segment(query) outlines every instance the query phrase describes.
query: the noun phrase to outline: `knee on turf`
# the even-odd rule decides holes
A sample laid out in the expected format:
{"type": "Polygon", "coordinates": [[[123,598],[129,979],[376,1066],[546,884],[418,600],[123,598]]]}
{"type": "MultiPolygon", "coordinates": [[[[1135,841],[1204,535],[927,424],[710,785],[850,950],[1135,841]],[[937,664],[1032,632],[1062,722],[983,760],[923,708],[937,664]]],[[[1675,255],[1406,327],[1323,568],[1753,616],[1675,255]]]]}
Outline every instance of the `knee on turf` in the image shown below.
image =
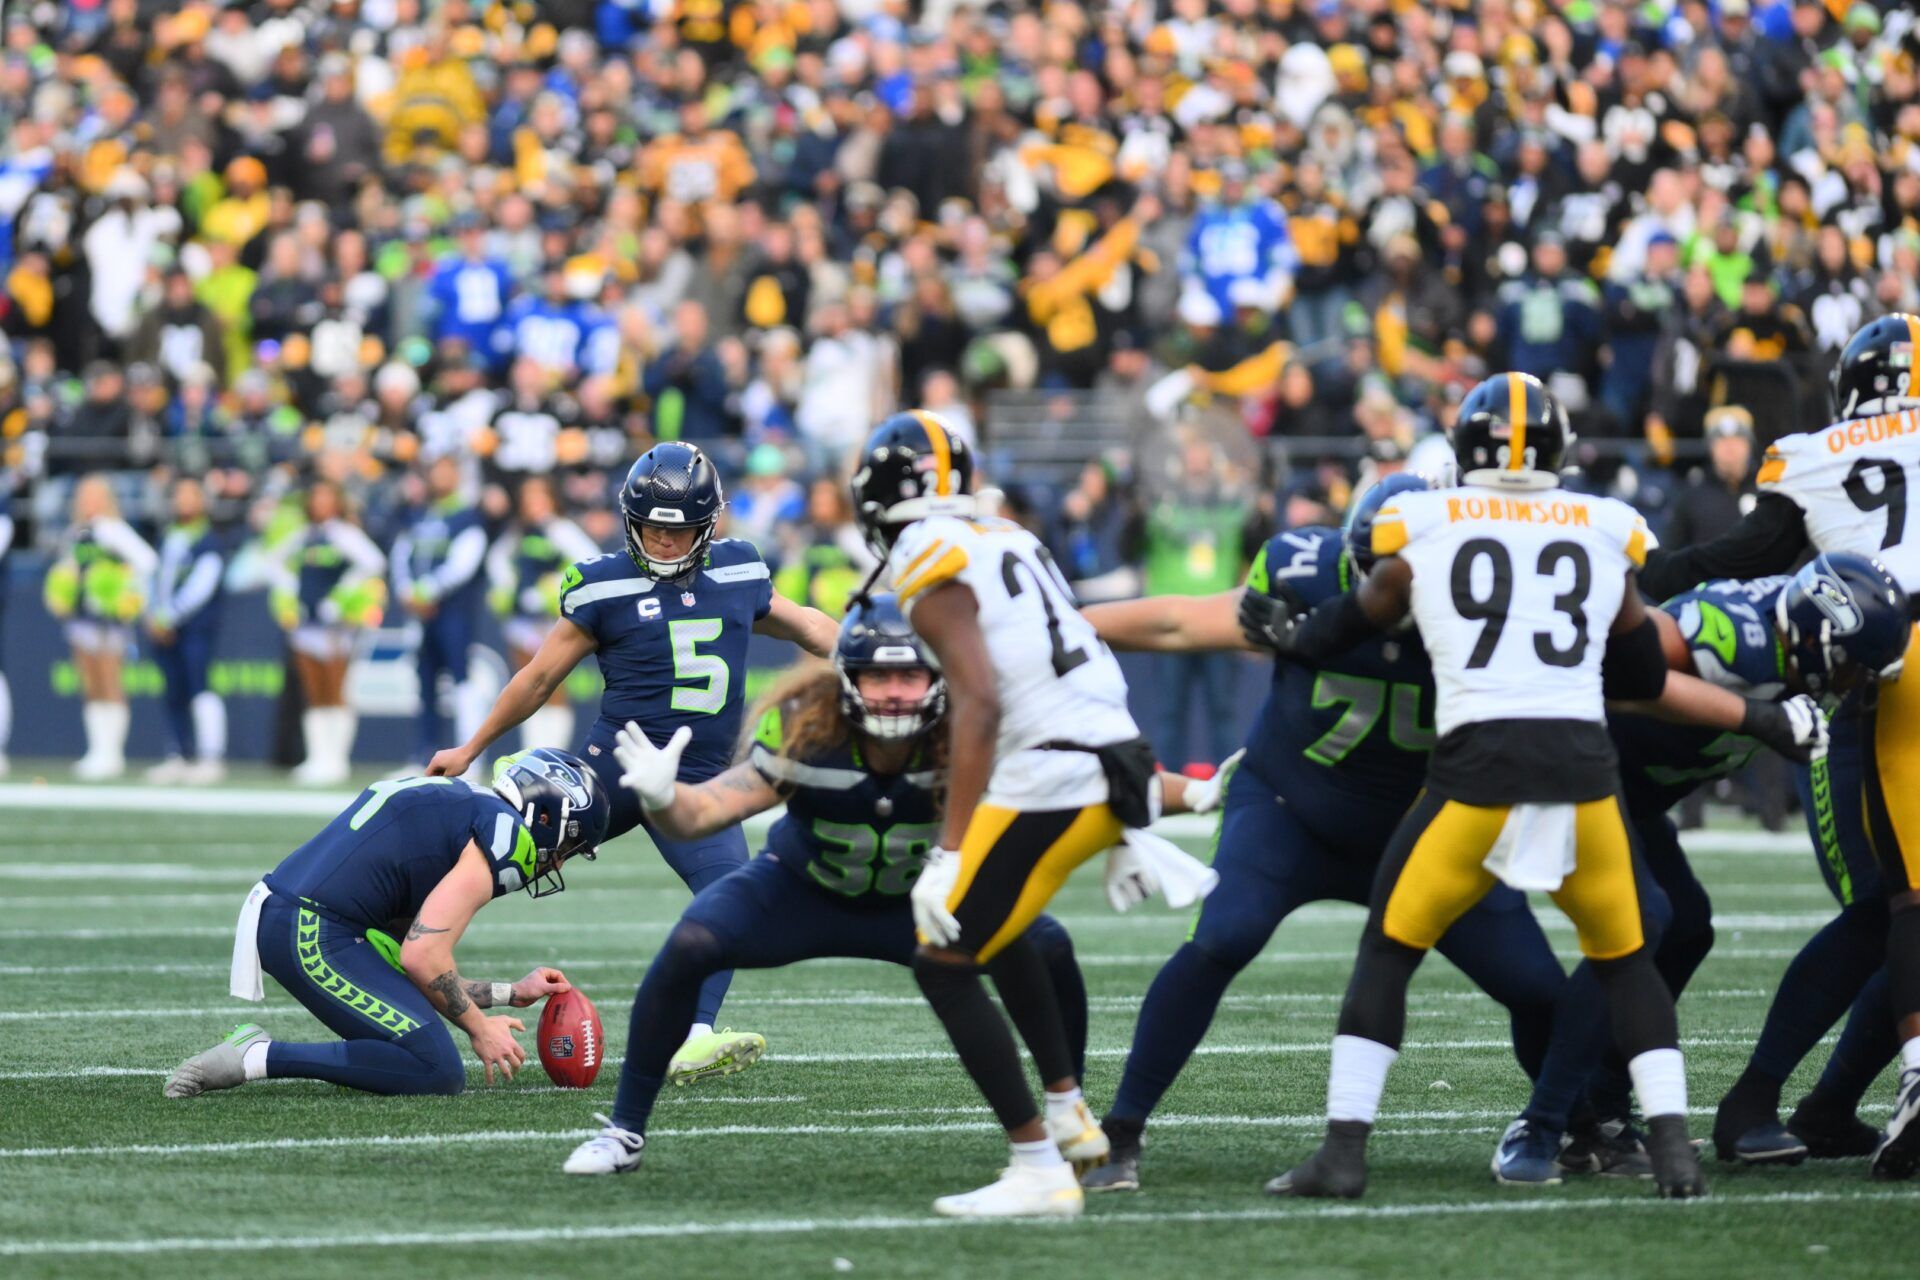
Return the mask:
{"type": "Polygon", "coordinates": [[[455,1096],[466,1089],[466,1073],[464,1061],[452,1037],[443,1026],[434,1026],[404,1038],[401,1042],[421,1062],[421,1081],[417,1092],[423,1095],[455,1096]]]}

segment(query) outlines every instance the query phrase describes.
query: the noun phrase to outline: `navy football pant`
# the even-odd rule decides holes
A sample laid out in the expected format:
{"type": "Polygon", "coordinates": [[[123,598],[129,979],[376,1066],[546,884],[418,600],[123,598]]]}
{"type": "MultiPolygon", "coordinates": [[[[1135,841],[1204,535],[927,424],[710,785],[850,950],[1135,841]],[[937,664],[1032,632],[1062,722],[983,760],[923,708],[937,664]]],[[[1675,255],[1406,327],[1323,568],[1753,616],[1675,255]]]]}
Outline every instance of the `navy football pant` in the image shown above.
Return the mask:
{"type": "MultiPolygon", "coordinates": [[[[1279,924],[1300,905],[1329,900],[1365,904],[1370,900],[1380,851],[1364,858],[1338,852],[1309,831],[1276,794],[1242,768],[1228,782],[1213,861],[1221,882],[1202,904],[1190,938],[1161,969],[1147,992],[1111,1115],[1143,1123],[1201,1041],[1229,984],[1263,949],[1279,924]]],[[[1446,932],[1436,948],[1510,1014],[1516,1055],[1530,1077],[1539,1070],[1564,974],[1523,895],[1498,885],[1446,932]]]]}
{"type": "Polygon", "coordinates": [[[192,627],[179,632],[172,644],[155,643],[152,647],[153,657],[164,678],[164,707],[173,752],[189,760],[199,755],[192,712],[193,698],[207,690],[214,636],[208,627],[192,627]]]}
{"type": "MultiPolygon", "coordinates": [[[[582,758],[593,771],[610,802],[611,818],[606,838],[608,842],[637,828],[643,829],[669,866],[695,894],[749,862],[744,829],[736,825],[704,837],[684,841],[665,835],[650,824],[636,793],[620,784],[621,770],[612,751],[619,726],[603,719],[593,726],[582,758]]],[[[730,969],[711,974],[703,986],[694,1022],[715,1025],[732,977],[730,969]]],[[[698,782],[705,779],[687,777],[683,781],[698,782]]]]}
{"type": "Polygon", "coordinates": [[[257,940],[263,970],[342,1040],[316,1043],[271,1042],[267,1058],[267,1076],[317,1079],[378,1094],[458,1094],[465,1086],[465,1067],[448,1027],[423,993],[358,930],[314,912],[295,899],[274,893],[262,904],[257,940]]]}
{"type": "MultiPolygon", "coordinates": [[[[687,909],[651,965],[635,997],[629,1025],[629,1038],[612,1119],[618,1126],[643,1133],[672,1055],[682,1042],[706,983],[715,972],[737,968],[777,968],[812,958],[857,958],[910,967],[917,945],[910,907],[906,899],[842,899],[808,882],[765,853],[700,893],[687,909]]],[[[1029,928],[1021,943],[1036,949],[1058,998],[1076,1071],[1083,1065],[1087,1023],[1085,991],[1066,930],[1044,914],[1029,928]]]]}

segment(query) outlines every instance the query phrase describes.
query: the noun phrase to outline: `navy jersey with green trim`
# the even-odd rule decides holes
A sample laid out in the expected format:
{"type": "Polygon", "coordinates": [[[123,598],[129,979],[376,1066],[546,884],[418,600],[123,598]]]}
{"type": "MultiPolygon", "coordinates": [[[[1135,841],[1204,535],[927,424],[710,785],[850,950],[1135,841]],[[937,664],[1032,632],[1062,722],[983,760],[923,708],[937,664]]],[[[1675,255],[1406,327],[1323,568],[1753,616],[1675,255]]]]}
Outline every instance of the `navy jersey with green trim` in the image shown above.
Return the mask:
{"type": "Polygon", "coordinates": [[[598,722],[617,726],[636,720],[656,745],[663,745],[682,724],[690,727],[693,735],[682,757],[680,779],[698,783],[719,774],[731,763],[743,715],[750,630],[772,607],[770,572],[755,547],[743,540],[714,540],[700,570],[675,582],[657,581],[643,574],[624,551],[603,555],[568,568],[561,585],[561,615],[593,637],[604,685],[598,722]]]}
{"type": "Polygon", "coordinates": [[[404,931],[435,886],[451,871],[469,842],[476,842],[490,863],[495,898],[522,888],[533,872],[536,856],[532,836],[507,802],[490,790],[462,780],[437,777],[412,777],[379,782],[366,789],[323,829],[289,855],[263,880],[277,894],[308,900],[336,918],[370,928],[404,931]]]}
{"type": "MultiPolygon", "coordinates": [[[[1434,686],[1429,659],[1416,631],[1411,629],[1370,639],[1315,669],[1284,660],[1275,660],[1272,686],[1249,735],[1244,768],[1278,794],[1323,839],[1366,856],[1377,856],[1423,783],[1433,742],[1434,686]]],[[[1248,588],[1279,596],[1282,584],[1310,608],[1350,590],[1356,580],[1339,530],[1309,526],[1279,534],[1264,544],[1248,575],[1248,588]]]]}
{"type": "Polygon", "coordinates": [[[770,830],[765,854],[821,889],[842,897],[876,903],[903,903],[939,833],[934,774],[916,759],[900,774],[876,773],[865,766],[853,740],[800,761],[781,754],[782,708],[773,707],[763,714],[748,756],[752,766],[786,798],[786,810],[770,830]]]}
{"type": "MultiPolygon", "coordinates": [[[[1676,621],[1701,679],[1746,696],[1773,699],[1785,691],[1784,655],[1775,624],[1775,605],[1791,577],[1776,576],[1752,580],[1716,579],[1679,594],[1659,607],[1676,621]]],[[[1623,784],[1631,807],[1670,808],[1706,781],[1732,773],[1744,765],[1760,747],[1756,740],[1728,731],[1674,724],[1634,715],[1609,716],[1609,725],[1620,759],[1623,784]]]]}

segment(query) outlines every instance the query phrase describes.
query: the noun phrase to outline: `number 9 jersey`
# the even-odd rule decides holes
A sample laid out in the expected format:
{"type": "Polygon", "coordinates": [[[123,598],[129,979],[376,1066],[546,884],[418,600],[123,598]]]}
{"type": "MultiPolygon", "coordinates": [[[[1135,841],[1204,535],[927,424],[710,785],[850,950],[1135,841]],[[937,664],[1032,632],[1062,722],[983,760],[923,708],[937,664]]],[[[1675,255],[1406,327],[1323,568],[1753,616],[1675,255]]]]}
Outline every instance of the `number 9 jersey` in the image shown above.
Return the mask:
{"type": "Polygon", "coordinates": [[[1821,431],[1784,435],[1768,448],[1756,478],[1760,489],[1787,497],[1800,509],[1810,543],[1822,552],[1851,552],[1878,559],[1908,593],[1920,592],[1920,537],[1910,537],[1908,480],[1920,469],[1920,409],[1909,408],[1835,423],[1821,431]]]}
{"type": "Polygon", "coordinates": [[[1479,486],[1401,494],[1380,509],[1372,531],[1375,555],[1398,555],[1413,569],[1412,612],[1432,661],[1437,692],[1436,730],[1442,738],[1463,725],[1513,720],[1574,720],[1605,723],[1601,667],[1608,634],[1622,603],[1627,573],[1640,567],[1654,541],[1637,511],[1617,500],[1556,490],[1510,493],[1479,486]]]}
{"type": "Polygon", "coordinates": [[[1106,798],[1104,778],[1093,756],[1082,753],[1033,751],[1045,743],[1068,741],[1084,747],[1105,746],[1137,738],[1140,733],[1128,709],[1126,684],[1117,660],[1076,608],[1071,592],[1043,545],[1027,531],[1008,521],[935,516],[910,524],[896,539],[887,561],[894,589],[906,615],[933,589],[952,580],[965,584],[973,594],[999,693],[1000,721],[988,801],[1005,807],[1059,809],[1099,803],[1106,798]]]}

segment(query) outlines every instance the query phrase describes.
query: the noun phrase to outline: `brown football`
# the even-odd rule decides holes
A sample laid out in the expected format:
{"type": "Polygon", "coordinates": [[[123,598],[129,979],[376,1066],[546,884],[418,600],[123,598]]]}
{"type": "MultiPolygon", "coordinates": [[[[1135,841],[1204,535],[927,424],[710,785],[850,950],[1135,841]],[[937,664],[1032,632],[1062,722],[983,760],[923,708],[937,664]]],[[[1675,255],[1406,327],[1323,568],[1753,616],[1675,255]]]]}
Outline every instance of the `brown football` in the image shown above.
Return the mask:
{"type": "Polygon", "coordinates": [[[593,1005],[583,992],[575,989],[547,998],[537,1029],[539,1057],[550,1079],[558,1086],[569,1088],[587,1088],[595,1081],[604,1055],[604,1037],[600,1019],[593,1005]]]}

